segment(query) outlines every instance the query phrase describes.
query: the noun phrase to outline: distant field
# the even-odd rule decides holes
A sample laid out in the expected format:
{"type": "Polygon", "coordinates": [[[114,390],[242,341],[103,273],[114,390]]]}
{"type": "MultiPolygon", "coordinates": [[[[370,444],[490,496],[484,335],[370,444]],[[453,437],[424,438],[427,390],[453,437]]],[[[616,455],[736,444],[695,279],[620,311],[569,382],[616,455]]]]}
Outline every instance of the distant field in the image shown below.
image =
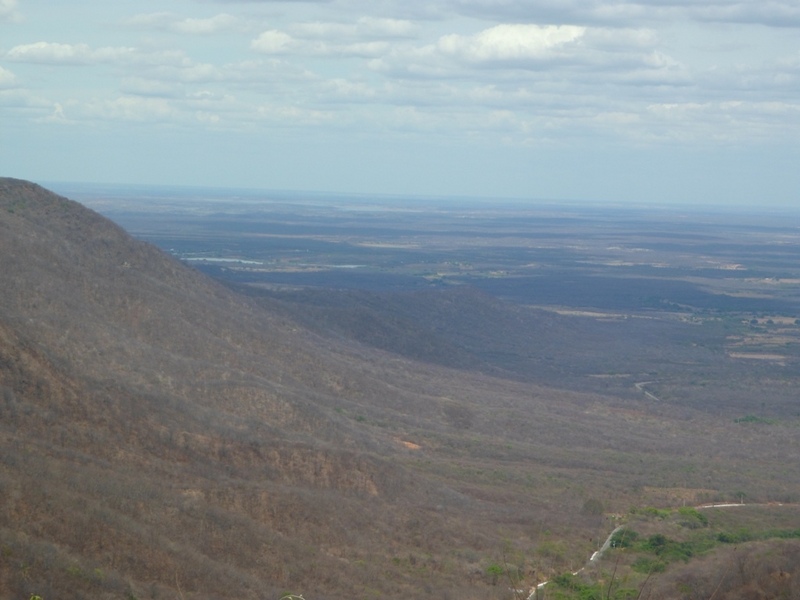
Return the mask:
{"type": "Polygon", "coordinates": [[[105,213],[133,233],[223,278],[246,283],[380,290],[413,289],[426,286],[472,284],[494,295],[526,304],[547,304],[636,311],[669,308],[680,311],[705,310],[778,314],[800,312],[800,215],[792,216],[634,208],[420,199],[380,198],[175,189],[142,190],[83,188],[69,191],[91,207],[105,213]],[[218,259],[243,260],[219,264],[218,259]]]}

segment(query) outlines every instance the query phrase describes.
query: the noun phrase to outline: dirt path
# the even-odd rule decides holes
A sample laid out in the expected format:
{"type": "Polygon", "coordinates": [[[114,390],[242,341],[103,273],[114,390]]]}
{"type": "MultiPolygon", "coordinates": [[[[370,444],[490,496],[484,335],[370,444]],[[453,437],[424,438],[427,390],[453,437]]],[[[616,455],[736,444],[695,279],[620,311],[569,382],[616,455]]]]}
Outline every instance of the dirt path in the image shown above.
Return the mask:
{"type": "MultiPolygon", "coordinates": [[[[601,547],[591,555],[586,565],[572,574],[577,575],[594,562],[600,559],[605,551],[607,551],[611,546],[613,536],[625,526],[620,525],[613,530],[608,536],[601,547]]],[[[528,597],[527,600],[535,600],[538,590],[543,589],[549,582],[548,580],[544,582],[540,583],[532,588],[528,597]]]]}
{"type": "Polygon", "coordinates": [[[647,397],[657,402],[661,402],[661,399],[645,389],[645,386],[649,384],[657,383],[653,381],[646,381],[644,382],[635,383],[634,385],[637,390],[641,392],[647,397]]]}
{"type": "MultiPolygon", "coordinates": [[[[591,555],[584,567],[573,573],[576,576],[601,558],[602,556],[611,546],[613,536],[625,526],[621,524],[610,533],[601,547],[591,555]]],[[[697,510],[703,510],[723,508],[769,506],[786,506],[786,504],[780,503],[776,504],[772,503],[755,503],[751,504],[739,503],[719,503],[717,504],[706,504],[693,507],[697,510]]],[[[537,596],[537,591],[543,589],[550,581],[545,581],[533,587],[530,592],[526,600],[536,600],[537,596]]],[[[639,387],[651,382],[644,382],[640,384],[636,384],[637,388],[646,394],[652,395],[639,387]]],[[[797,506],[789,504],[788,506],[797,506]]],[[[657,400],[659,399],[652,396],[657,400]]]]}

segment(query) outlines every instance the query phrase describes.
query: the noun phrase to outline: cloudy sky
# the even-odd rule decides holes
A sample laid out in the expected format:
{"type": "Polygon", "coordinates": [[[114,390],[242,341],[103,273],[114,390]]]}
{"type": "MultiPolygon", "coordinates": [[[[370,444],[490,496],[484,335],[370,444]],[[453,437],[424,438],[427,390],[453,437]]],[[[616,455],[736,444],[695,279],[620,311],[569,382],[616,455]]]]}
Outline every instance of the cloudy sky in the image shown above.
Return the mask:
{"type": "Polygon", "coordinates": [[[800,205],[800,0],[646,0],[280,0],[0,0],[0,174],[36,180],[205,185],[386,194],[463,195],[625,202],[800,205]]]}

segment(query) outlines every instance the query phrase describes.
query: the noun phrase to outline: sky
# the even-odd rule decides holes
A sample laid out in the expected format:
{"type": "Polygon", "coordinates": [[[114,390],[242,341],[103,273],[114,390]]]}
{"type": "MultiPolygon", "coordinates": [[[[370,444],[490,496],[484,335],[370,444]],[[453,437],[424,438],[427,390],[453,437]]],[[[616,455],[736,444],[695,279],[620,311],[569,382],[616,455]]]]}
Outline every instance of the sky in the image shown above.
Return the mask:
{"type": "Polygon", "coordinates": [[[800,0],[651,0],[160,0],[0,0],[0,175],[47,181],[213,186],[371,194],[498,197],[635,203],[800,206],[800,0]]]}

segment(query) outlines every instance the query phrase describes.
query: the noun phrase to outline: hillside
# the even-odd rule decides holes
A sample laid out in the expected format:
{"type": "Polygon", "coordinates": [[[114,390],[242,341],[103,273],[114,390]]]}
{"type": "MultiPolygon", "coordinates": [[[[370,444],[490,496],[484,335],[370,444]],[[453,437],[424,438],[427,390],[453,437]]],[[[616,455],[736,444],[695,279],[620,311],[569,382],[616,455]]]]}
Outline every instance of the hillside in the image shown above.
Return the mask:
{"type": "MultiPolygon", "coordinates": [[[[464,598],[508,597],[491,568],[512,555],[531,579],[580,567],[612,525],[586,504],[619,513],[634,505],[732,497],[743,489],[749,497],[773,500],[799,497],[800,465],[783,459],[799,452],[794,427],[741,424],[701,410],[576,391],[503,377],[502,368],[481,369],[473,344],[451,334],[428,354],[414,346],[436,322],[435,312],[405,339],[377,313],[375,327],[388,337],[379,345],[359,317],[338,322],[339,336],[315,313],[306,318],[261,297],[237,293],[136,239],[103,217],[29,182],[0,178],[0,548],[0,589],[5,597],[82,598],[277,598],[285,592],[303,593],[307,600],[365,597],[405,598],[431,594],[464,598]],[[452,349],[454,361],[432,360],[452,349]]],[[[484,311],[490,323],[493,303],[466,295],[436,300],[438,310],[484,311]]]]}
{"type": "MultiPolygon", "coordinates": [[[[657,363],[663,376],[686,370],[687,366],[701,365],[706,372],[723,371],[725,356],[715,351],[713,336],[689,324],[645,318],[627,320],[566,317],[551,311],[510,304],[468,285],[407,293],[378,293],[356,290],[331,290],[273,291],[239,284],[235,289],[257,298],[273,312],[280,312],[322,335],[334,335],[424,362],[564,388],[595,391],[611,382],[599,380],[597,375],[625,371],[633,377],[650,372],[657,363]]],[[[624,381],[628,390],[615,389],[615,393],[636,393],[627,376],[624,381]]]]}
{"type": "MultiPolygon", "coordinates": [[[[3,422],[3,542],[13,560],[3,568],[3,588],[21,595],[33,590],[47,597],[81,586],[130,586],[138,596],[145,585],[173,589],[180,580],[185,591],[205,590],[207,597],[223,597],[312,579],[289,574],[311,559],[303,548],[313,539],[335,546],[373,526],[360,517],[380,509],[410,476],[376,457],[386,446],[355,429],[327,405],[341,358],[313,348],[312,339],[252,307],[148,245],[134,241],[108,221],[70,201],[23,182],[4,180],[0,189],[0,215],[3,294],[0,351],[3,422]],[[70,581],[70,570],[87,575],[70,581]]],[[[315,557],[316,569],[346,573],[334,555],[315,557]]]]}

